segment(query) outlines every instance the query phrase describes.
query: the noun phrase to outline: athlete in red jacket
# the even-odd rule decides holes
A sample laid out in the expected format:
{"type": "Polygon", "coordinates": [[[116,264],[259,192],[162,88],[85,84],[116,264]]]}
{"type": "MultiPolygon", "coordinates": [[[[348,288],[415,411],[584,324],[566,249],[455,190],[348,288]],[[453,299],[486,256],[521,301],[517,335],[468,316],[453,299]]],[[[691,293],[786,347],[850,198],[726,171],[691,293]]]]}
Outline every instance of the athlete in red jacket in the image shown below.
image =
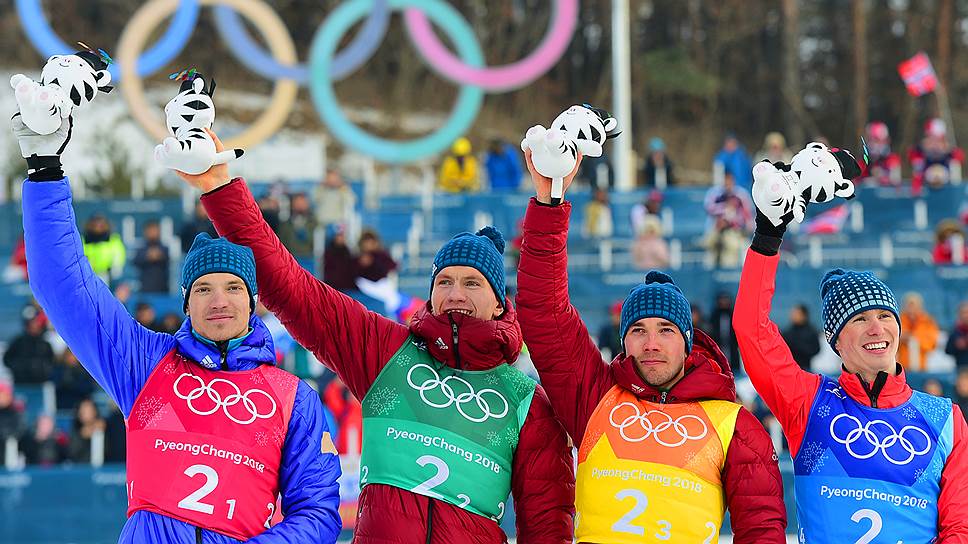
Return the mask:
{"type": "Polygon", "coordinates": [[[606,365],[575,308],[569,304],[566,244],[571,204],[550,205],[550,181],[535,172],[528,156],[528,165],[538,192],[526,212],[518,278],[518,309],[526,342],[555,411],[579,449],[576,536],[579,542],[710,542],[717,538],[725,507],[730,511],[735,543],[783,543],[786,523],[782,482],[771,440],[754,416],[735,402],[735,389],[729,364],[715,343],[705,333],[693,330],[689,306],[681,292],[667,275],[650,271],[644,284],[634,289],[623,305],[622,325],[624,352],[606,365]]]}
{"type": "Polygon", "coordinates": [[[968,446],[965,420],[956,404],[912,390],[906,382],[905,372],[896,360],[900,329],[896,300],[890,290],[870,273],[835,270],[828,273],[822,283],[824,327],[829,343],[844,361],[837,381],[800,369],[770,316],[779,256],[778,249],[790,215],[777,227],[758,212],[756,231],[745,261],[732,321],[745,366],[753,385],[782,425],[794,460],[796,492],[801,542],[913,542],[968,543],[968,446]]]}
{"type": "Polygon", "coordinates": [[[181,176],[204,192],[201,200],[219,232],[228,239],[251,248],[255,255],[262,302],[273,311],[296,339],[339,375],[356,397],[362,399],[364,413],[362,489],[354,543],[388,543],[485,544],[505,542],[506,536],[498,525],[509,486],[514,499],[518,543],[570,543],[573,535],[574,479],[566,434],[555,417],[543,389],[510,367],[523,345],[515,311],[504,295],[504,273],[495,231],[459,235],[443,247],[435,260],[430,303],[415,314],[409,328],[378,315],[320,281],[301,268],[270,229],[242,179],[229,180],[227,168],[218,165],[200,176],[181,176]],[[469,433],[488,425],[493,429],[477,437],[448,433],[448,424],[469,433]],[[492,424],[511,422],[501,433],[492,424]],[[467,256],[480,258],[480,262],[466,261],[467,256]]]}

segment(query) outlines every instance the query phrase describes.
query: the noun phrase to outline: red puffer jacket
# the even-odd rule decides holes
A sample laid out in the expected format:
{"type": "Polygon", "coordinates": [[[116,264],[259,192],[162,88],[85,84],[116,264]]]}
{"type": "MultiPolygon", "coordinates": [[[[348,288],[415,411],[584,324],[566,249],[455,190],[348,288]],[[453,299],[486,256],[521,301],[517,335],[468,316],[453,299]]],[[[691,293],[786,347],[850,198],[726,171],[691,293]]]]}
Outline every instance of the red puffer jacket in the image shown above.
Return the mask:
{"type": "MultiPolygon", "coordinates": [[[[385,365],[411,333],[427,340],[429,352],[441,363],[470,370],[485,370],[514,360],[522,347],[521,334],[514,308],[505,300],[506,313],[498,320],[484,321],[457,315],[459,360],[455,360],[454,337],[449,320],[433,316],[426,307],[416,313],[409,328],[365,309],[362,305],[324,284],[298,265],[264,221],[254,199],[243,180],[237,179],[202,196],[202,201],[220,235],[254,250],[261,301],[277,316],[294,338],[339,375],[355,397],[361,400],[385,365]]],[[[522,427],[512,466],[512,488],[517,524],[518,543],[571,543],[573,534],[574,480],[571,455],[564,430],[555,417],[544,391],[539,385],[535,391],[528,415],[522,427]]],[[[354,542],[388,544],[430,543],[443,544],[488,544],[505,542],[507,538],[496,522],[446,503],[391,486],[372,484],[364,487],[359,500],[359,512],[354,542]]]]}
{"type": "MultiPolygon", "coordinates": [[[[602,398],[613,385],[618,384],[640,398],[654,402],[679,403],[713,399],[735,401],[735,387],[729,365],[716,344],[703,332],[696,330],[693,348],[685,363],[686,375],[664,394],[644,382],[635,369],[633,358],[619,354],[611,364],[604,362],[575,308],[569,303],[566,246],[571,205],[567,202],[555,207],[539,205],[533,198],[526,213],[518,277],[517,302],[525,340],[556,413],[576,444],[580,444],[590,417],[602,398]]],[[[786,513],[783,500],[783,485],[772,443],[764,428],[749,411],[740,409],[722,475],[735,543],[785,543],[786,513]]]]}

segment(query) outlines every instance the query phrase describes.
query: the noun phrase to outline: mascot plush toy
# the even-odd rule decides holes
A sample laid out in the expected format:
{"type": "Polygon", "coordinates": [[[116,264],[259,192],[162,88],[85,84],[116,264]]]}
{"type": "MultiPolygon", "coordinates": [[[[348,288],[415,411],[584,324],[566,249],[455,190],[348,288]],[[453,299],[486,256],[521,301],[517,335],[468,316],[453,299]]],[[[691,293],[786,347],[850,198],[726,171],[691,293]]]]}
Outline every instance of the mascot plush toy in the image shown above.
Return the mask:
{"type": "Polygon", "coordinates": [[[215,110],[212,98],[216,84],[213,79],[206,90],[204,77],[193,69],[172,75],[171,79],[182,80],[178,94],[165,106],[167,126],[172,136],[166,138],[155,149],[155,158],[164,167],[195,175],[203,173],[216,164],[222,164],[240,157],[244,151],[240,149],[225,150],[217,154],[214,141],[205,129],[211,128],[215,118],[215,110]]]}
{"type": "Polygon", "coordinates": [[[109,85],[111,77],[107,69],[112,60],[102,49],[96,53],[88,50],[66,55],[55,55],[49,58],[42,71],[39,83],[22,74],[15,74],[10,81],[24,124],[33,131],[41,135],[53,134],[61,125],[62,120],[70,117],[74,109],[91,102],[99,92],[106,93],[113,89],[109,85]]]}
{"type": "Polygon", "coordinates": [[[557,202],[563,197],[563,178],[574,169],[579,152],[585,156],[597,157],[602,155],[604,143],[620,134],[617,130],[617,121],[605,111],[586,104],[572,106],[557,116],[548,130],[541,125],[532,126],[527,132],[521,144],[522,151],[531,150],[534,167],[541,174],[552,179],[552,200],[557,202]]]}
{"type": "Polygon", "coordinates": [[[752,196],[757,207],[775,226],[790,220],[784,217],[792,213],[792,218],[799,223],[803,220],[808,202],[826,203],[836,197],[854,198],[853,179],[861,175],[861,169],[852,154],[847,149],[827,148],[823,143],[812,142],[794,156],[789,166],[781,162],[771,163],[767,160],[757,163],[752,170],[754,181],[752,196]]]}

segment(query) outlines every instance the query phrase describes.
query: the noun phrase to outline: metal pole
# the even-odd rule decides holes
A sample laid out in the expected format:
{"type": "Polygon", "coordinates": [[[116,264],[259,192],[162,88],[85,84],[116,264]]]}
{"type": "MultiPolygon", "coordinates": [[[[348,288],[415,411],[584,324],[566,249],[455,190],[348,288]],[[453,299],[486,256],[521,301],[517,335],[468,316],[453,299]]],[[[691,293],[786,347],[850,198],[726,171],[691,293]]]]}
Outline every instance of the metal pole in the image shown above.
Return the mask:
{"type": "Polygon", "coordinates": [[[633,136],[631,121],[631,79],[630,56],[630,21],[628,0],[612,0],[612,20],[613,98],[614,102],[613,107],[618,126],[622,133],[612,144],[613,169],[615,176],[615,188],[622,190],[628,190],[634,187],[633,171],[631,167],[631,147],[633,136]]]}

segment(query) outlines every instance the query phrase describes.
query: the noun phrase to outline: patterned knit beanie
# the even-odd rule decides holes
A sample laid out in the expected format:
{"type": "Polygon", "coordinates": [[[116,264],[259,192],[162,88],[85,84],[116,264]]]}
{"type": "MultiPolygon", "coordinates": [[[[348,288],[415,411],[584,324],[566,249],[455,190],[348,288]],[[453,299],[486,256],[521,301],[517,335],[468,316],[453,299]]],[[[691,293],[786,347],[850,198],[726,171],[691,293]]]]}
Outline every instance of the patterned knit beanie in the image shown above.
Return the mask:
{"type": "Polygon", "coordinates": [[[848,320],[857,314],[872,309],[884,309],[893,313],[900,327],[898,304],[892,291],[880,280],[870,272],[847,271],[839,268],[828,271],[821,281],[822,311],[822,318],[825,336],[829,344],[839,356],[836,346],[837,338],[848,320]]]}
{"type": "Polygon", "coordinates": [[[207,233],[203,232],[198,234],[185,257],[181,278],[181,285],[183,296],[183,310],[187,310],[191,285],[199,278],[207,274],[221,272],[233,274],[243,280],[248,290],[250,301],[250,310],[254,310],[256,297],[258,293],[256,278],[254,254],[250,248],[232,243],[224,238],[213,238],[207,233]]]}
{"type": "Polygon", "coordinates": [[[685,340],[686,353],[691,352],[693,340],[693,328],[691,308],[683,293],[670,276],[652,269],[647,275],[644,283],[633,288],[623,304],[621,316],[621,331],[622,343],[624,348],[624,339],[630,327],[640,319],[652,317],[663,318],[675,324],[679,329],[685,340]]]}
{"type": "Polygon", "coordinates": [[[431,282],[431,292],[437,274],[443,269],[450,266],[469,266],[479,271],[485,277],[492,288],[500,304],[504,306],[506,293],[505,282],[504,260],[505,238],[494,226],[486,226],[475,233],[465,232],[458,234],[442,246],[434,257],[431,282]]]}

